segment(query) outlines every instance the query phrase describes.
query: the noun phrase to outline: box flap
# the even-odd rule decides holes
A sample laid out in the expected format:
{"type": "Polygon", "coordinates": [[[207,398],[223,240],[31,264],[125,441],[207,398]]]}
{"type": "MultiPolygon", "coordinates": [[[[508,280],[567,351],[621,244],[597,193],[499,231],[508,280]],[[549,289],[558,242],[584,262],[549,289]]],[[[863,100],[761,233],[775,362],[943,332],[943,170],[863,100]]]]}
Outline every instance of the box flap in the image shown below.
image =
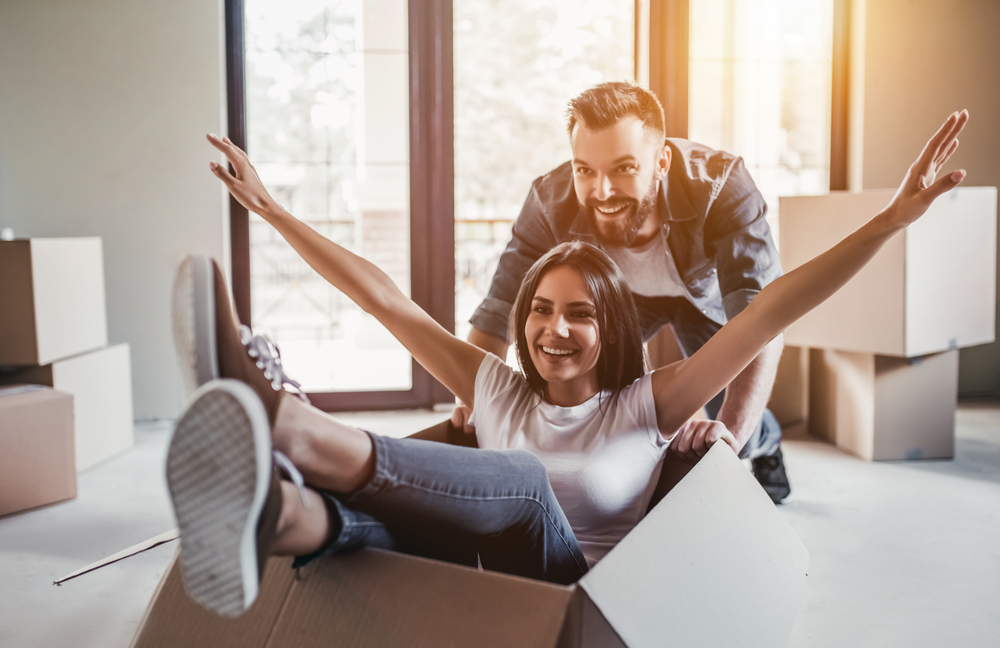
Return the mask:
{"type": "MultiPolygon", "coordinates": [[[[268,561],[257,602],[243,615],[234,619],[224,618],[206,610],[193,601],[184,590],[176,554],[160,583],[133,639],[132,648],[264,648],[294,580],[296,572],[291,567],[292,558],[272,558],[268,561]]],[[[328,641],[326,645],[339,645],[334,641],[328,641]]]]}
{"type": "Polygon", "coordinates": [[[310,646],[395,647],[399,646],[437,648],[448,646],[548,648],[556,647],[574,589],[492,572],[481,572],[471,568],[384,551],[365,550],[331,559],[319,560],[302,569],[268,643],[268,648],[305,648],[310,646]]]}
{"type": "Polygon", "coordinates": [[[624,642],[632,648],[669,644],[683,646],[760,646],[769,648],[786,644],[803,596],[808,565],[808,552],[757,482],[727,445],[720,441],[634,530],[579,582],[624,642]]]}

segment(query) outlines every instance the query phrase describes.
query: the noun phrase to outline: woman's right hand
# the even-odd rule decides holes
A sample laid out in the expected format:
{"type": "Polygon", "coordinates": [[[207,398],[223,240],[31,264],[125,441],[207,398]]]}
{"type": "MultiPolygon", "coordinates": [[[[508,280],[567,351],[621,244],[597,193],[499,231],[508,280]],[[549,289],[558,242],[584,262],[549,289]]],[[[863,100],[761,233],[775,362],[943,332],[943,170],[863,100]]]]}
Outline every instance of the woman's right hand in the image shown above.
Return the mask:
{"type": "Polygon", "coordinates": [[[224,154],[234,170],[233,175],[223,166],[214,161],[209,164],[211,171],[222,181],[233,196],[247,209],[264,217],[280,208],[269,194],[260,180],[256,170],[250,162],[246,153],[230,141],[228,137],[219,138],[216,134],[210,134],[206,136],[210,143],[224,154]]]}

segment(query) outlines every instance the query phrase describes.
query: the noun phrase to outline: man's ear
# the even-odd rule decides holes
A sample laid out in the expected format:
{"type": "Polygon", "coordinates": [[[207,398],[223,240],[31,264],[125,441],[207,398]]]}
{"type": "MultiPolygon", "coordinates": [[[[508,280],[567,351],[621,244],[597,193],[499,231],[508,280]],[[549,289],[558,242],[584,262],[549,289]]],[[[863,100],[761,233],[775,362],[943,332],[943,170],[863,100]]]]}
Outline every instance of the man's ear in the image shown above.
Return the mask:
{"type": "Polygon", "coordinates": [[[662,180],[662,178],[666,176],[671,164],[672,156],[670,147],[664,144],[657,154],[657,158],[655,164],[655,176],[657,180],[662,180]]]}

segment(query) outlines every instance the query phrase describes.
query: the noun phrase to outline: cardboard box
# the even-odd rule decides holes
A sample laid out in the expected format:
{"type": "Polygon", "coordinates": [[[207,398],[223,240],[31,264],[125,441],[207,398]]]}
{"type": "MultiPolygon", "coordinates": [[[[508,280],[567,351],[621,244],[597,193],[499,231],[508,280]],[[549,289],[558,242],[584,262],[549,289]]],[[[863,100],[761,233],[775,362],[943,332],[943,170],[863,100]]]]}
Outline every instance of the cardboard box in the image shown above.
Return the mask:
{"type": "MultiPolygon", "coordinates": [[[[905,357],[912,357],[994,341],[995,336],[997,196],[995,187],[957,188],[935,202],[921,219],[889,241],[868,265],[834,296],[792,325],[785,332],[785,344],[905,357]]],[[[827,196],[780,198],[780,246],[782,265],[787,273],[823,252],[861,226],[889,202],[894,191],[832,192],[827,196]]]]}
{"type": "Polygon", "coordinates": [[[781,426],[784,436],[793,436],[803,434],[808,427],[809,407],[809,348],[785,345],[781,356],[768,406],[781,426]]]}
{"type": "Polygon", "coordinates": [[[866,460],[929,459],[945,459],[954,457],[954,430],[957,399],[958,351],[951,351],[907,360],[900,358],[863,353],[812,349],[810,360],[810,427],[812,432],[832,442],[840,448],[866,460]]]}
{"type": "Polygon", "coordinates": [[[132,446],[134,433],[130,356],[129,344],[120,344],[58,361],[45,366],[20,368],[12,373],[0,373],[0,384],[29,383],[46,385],[75,397],[75,425],[76,471],[83,470],[132,446]]]}
{"type": "Polygon", "coordinates": [[[245,615],[230,621],[202,610],[184,594],[176,559],[161,582],[133,640],[133,648],[172,646],[250,647],[367,646],[587,647],[606,646],[784,646],[802,601],[809,554],[750,473],[724,444],[718,444],[615,549],[574,586],[567,587],[372,549],[314,562],[297,572],[289,569],[290,559],[270,559],[259,598],[245,615]]]}
{"type": "Polygon", "coordinates": [[[74,453],[73,396],[33,384],[0,388],[0,516],[44,505],[75,498],[77,493],[74,453]]]}
{"type": "Polygon", "coordinates": [[[102,244],[100,237],[80,238],[29,239],[0,242],[0,276],[3,284],[0,290],[0,365],[45,365],[57,360],[107,346],[107,332],[102,244]]]}

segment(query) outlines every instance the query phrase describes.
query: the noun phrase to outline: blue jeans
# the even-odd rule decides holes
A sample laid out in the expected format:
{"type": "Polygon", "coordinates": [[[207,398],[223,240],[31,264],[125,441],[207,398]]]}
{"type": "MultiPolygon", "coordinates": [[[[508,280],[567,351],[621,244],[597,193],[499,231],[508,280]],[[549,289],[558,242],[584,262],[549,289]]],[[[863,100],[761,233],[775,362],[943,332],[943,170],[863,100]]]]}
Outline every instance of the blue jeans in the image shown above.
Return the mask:
{"type": "Polygon", "coordinates": [[[335,531],[328,545],[313,555],[299,558],[297,566],[319,556],[337,555],[370,546],[475,566],[477,556],[484,568],[561,584],[571,584],[587,572],[587,565],[574,534],[553,493],[543,465],[532,453],[520,450],[492,451],[458,447],[428,441],[388,438],[370,434],[375,452],[375,472],[368,483],[349,496],[323,492],[335,531]]]}

